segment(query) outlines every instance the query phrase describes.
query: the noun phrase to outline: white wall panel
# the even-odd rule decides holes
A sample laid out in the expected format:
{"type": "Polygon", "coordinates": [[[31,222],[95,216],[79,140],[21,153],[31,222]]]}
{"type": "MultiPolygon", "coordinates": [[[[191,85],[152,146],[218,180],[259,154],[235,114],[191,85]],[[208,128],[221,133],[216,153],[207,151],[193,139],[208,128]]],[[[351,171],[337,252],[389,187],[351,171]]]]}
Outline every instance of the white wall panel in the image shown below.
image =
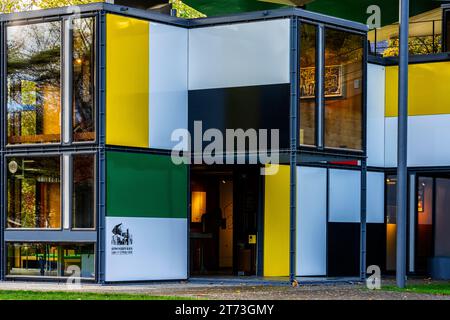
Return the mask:
{"type": "Polygon", "coordinates": [[[360,223],[360,214],[361,174],[359,171],[345,170],[339,170],[331,169],[329,172],[329,221],[331,222],[360,223]]]}
{"type": "Polygon", "coordinates": [[[369,223],[384,223],[384,189],[384,173],[380,172],[367,172],[367,216],[366,221],[369,223]]]}
{"type": "Polygon", "coordinates": [[[371,166],[384,167],[384,144],[385,106],[385,67],[372,64],[368,64],[367,107],[367,141],[368,165],[371,166]]]}
{"type": "Polygon", "coordinates": [[[397,117],[389,117],[385,119],[385,167],[395,167],[397,163],[397,117]]]}
{"type": "Polygon", "coordinates": [[[175,280],[187,278],[187,219],[148,218],[106,217],[106,281],[175,280]],[[128,228],[133,240],[132,245],[126,246],[112,245],[113,228],[122,222],[123,232],[128,228]],[[129,254],[112,254],[125,249],[128,249],[129,254]]]}
{"type": "Polygon", "coordinates": [[[297,258],[296,256],[297,275],[302,276],[313,276],[326,275],[327,232],[326,199],[326,169],[322,168],[297,167],[297,258]]]}
{"type": "MultiPolygon", "coordinates": [[[[410,116],[408,122],[408,166],[446,166],[450,165],[450,130],[450,115],[431,115],[427,116],[410,116]]],[[[397,161],[397,118],[386,118],[386,166],[391,167],[396,166],[397,161]]]]}
{"type": "Polygon", "coordinates": [[[289,19],[272,20],[210,27],[198,28],[189,30],[189,90],[274,84],[281,83],[289,83],[289,56],[290,36],[289,19]]]}
{"type": "Polygon", "coordinates": [[[171,135],[174,130],[180,128],[187,128],[188,116],[188,111],[187,107],[188,103],[187,79],[188,65],[188,30],[184,29],[157,23],[150,23],[150,37],[149,90],[149,143],[151,148],[167,149],[171,149],[177,142],[171,142],[171,135]]]}

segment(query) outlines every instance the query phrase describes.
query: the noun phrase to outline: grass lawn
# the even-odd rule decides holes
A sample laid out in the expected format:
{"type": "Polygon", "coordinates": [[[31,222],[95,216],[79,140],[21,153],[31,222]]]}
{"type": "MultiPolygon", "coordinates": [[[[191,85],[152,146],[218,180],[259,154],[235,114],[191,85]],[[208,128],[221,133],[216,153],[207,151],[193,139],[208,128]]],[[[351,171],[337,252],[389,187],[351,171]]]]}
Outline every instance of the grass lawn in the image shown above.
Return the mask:
{"type": "Polygon", "coordinates": [[[425,284],[409,285],[404,289],[400,289],[394,286],[384,286],[383,288],[384,290],[401,292],[405,292],[420,293],[427,294],[446,295],[450,295],[450,283],[432,283],[428,284],[425,284]]]}
{"type": "Polygon", "coordinates": [[[70,292],[52,291],[48,292],[34,291],[20,291],[0,290],[0,300],[193,300],[188,298],[173,296],[154,296],[142,294],[133,294],[111,293],[102,293],[80,292],[70,292]]]}

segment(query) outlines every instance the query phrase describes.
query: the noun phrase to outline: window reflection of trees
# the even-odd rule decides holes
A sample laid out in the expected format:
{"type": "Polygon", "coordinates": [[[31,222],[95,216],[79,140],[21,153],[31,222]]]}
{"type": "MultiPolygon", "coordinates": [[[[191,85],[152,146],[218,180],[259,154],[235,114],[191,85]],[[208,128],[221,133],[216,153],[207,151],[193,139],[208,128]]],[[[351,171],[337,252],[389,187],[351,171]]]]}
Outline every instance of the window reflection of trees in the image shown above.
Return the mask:
{"type": "Polygon", "coordinates": [[[57,155],[52,157],[18,158],[12,158],[8,159],[8,163],[17,162],[17,171],[8,171],[7,183],[8,193],[8,215],[7,219],[9,228],[59,228],[61,220],[60,183],[60,160],[57,155]]]}
{"type": "Polygon", "coordinates": [[[8,86],[8,143],[57,142],[60,138],[60,104],[61,46],[61,22],[49,22],[22,26],[12,26],[7,28],[8,48],[7,68],[8,86]]]}
{"type": "Polygon", "coordinates": [[[94,89],[94,70],[95,66],[94,59],[94,18],[87,18],[74,20],[73,37],[73,102],[74,106],[73,121],[73,137],[74,141],[94,140],[95,124],[94,89]]]}

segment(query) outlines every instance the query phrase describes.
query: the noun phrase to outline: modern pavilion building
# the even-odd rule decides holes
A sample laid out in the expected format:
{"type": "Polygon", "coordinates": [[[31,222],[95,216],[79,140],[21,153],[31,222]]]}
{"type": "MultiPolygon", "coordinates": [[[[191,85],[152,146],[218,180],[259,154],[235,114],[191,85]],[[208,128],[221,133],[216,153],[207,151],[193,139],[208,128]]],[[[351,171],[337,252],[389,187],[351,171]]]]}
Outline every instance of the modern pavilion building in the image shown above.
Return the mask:
{"type": "MultiPolygon", "coordinates": [[[[1,217],[0,278],[5,279],[65,279],[78,267],[83,280],[108,282],[187,279],[195,275],[364,277],[368,265],[378,265],[385,274],[395,270],[395,196],[397,76],[396,57],[383,57],[381,46],[396,38],[387,32],[376,37],[362,24],[294,8],[189,20],[123,6],[101,3],[82,6],[0,15],[1,63],[1,217]],[[223,155],[237,163],[208,165],[208,161],[176,164],[170,155],[178,142],[172,139],[174,130],[185,129],[194,135],[196,121],[202,121],[202,129],[257,129],[279,130],[279,147],[275,151],[282,162],[276,175],[260,175],[265,163],[251,164],[253,149],[244,154],[245,163],[238,162],[237,152],[223,155]]],[[[411,275],[430,274],[441,277],[449,267],[450,247],[450,145],[448,141],[450,104],[446,96],[450,67],[445,31],[435,53],[413,57],[410,66],[409,198],[408,269],[411,275]]],[[[446,9],[439,9],[442,26],[448,26],[446,9]]]]}

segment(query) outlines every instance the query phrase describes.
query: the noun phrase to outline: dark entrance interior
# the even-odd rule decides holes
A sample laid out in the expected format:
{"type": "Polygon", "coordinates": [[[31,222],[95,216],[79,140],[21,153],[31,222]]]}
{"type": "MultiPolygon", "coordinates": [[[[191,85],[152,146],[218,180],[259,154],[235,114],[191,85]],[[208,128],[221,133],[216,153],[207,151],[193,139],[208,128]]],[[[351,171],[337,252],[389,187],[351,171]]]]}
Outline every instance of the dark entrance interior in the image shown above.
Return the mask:
{"type": "MultiPolygon", "coordinates": [[[[429,173],[423,172],[415,174],[414,193],[410,192],[410,207],[408,217],[408,259],[409,263],[408,270],[411,274],[424,275],[439,277],[443,274],[439,269],[447,269],[446,277],[450,275],[450,172],[435,172],[429,173]]],[[[386,267],[388,272],[394,272],[396,267],[396,175],[388,175],[386,193],[387,225],[386,267]]]]}
{"type": "Polygon", "coordinates": [[[258,228],[260,204],[260,172],[258,166],[192,166],[191,173],[191,207],[190,230],[190,275],[243,275],[247,276],[256,275],[257,271],[258,228]]]}
{"type": "Polygon", "coordinates": [[[415,272],[421,274],[430,274],[432,266],[437,260],[443,259],[450,259],[450,174],[438,173],[434,174],[417,175],[416,186],[416,198],[415,245],[415,272]]]}

